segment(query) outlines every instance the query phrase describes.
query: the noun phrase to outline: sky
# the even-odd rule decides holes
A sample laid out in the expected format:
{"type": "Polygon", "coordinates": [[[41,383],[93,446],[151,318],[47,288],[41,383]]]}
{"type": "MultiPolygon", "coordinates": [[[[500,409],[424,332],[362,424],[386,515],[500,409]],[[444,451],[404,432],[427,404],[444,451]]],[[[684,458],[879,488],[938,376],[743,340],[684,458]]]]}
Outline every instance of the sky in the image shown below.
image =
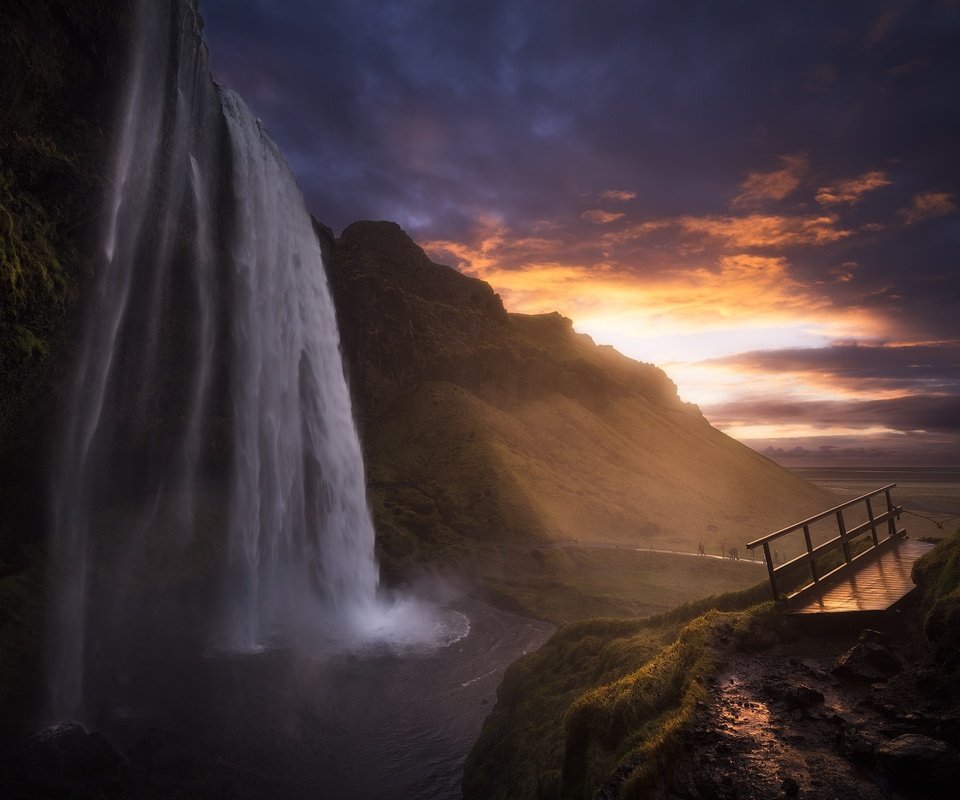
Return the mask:
{"type": "Polygon", "coordinates": [[[214,79],[240,93],[283,149],[314,215],[338,232],[357,219],[396,220],[435,260],[490,282],[511,312],[561,312],[597,341],[663,368],[714,425],[786,465],[960,465],[960,1],[741,2],[610,0],[200,0],[214,79]]]}

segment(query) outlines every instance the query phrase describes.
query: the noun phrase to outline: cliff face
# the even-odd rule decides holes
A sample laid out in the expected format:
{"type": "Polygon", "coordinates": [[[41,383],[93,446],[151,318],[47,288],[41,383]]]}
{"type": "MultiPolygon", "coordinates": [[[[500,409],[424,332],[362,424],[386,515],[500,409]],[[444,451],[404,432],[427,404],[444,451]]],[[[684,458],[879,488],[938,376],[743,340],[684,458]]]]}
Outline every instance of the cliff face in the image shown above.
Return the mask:
{"type": "Polygon", "coordinates": [[[91,242],[98,224],[114,94],[121,83],[124,55],[123,32],[128,22],[128,4],[71,0],[5,3],[0,11],[0,235],[0,557],[8,540],[23,538],[22,529],[42,526],[41,474],[57,383],[69,360],[69,322],[73,302],[92,269],[91,242]]]}
{"type": "Polygon", "coordinates": [[[329,247],[328,272],[337,300],[342,342],[354,388],[360,419],[371,420],[380,416],[397,400],[425,381],[451,382],[494,404],[503,405],[556,393],[599,406],[619,397],[639,395],[662,409],[680,408],[675,386],[660,369],[628,360],[609,348],[597,348],[587,336],[574,334],[571,321],[555,313],[533,317],[508,314],[490,285],[433,262],[394,222],[357,222],[329,247]]]}
{"type": "Polygon", "coordinates": [[[824,493],[710,427],[694,406],[680,402],[673,382],[658,368],[635,362],[573,330],[571,322],[557,314],[534,316],[508,314],[489,285],[433,262],[394,223],[366,222],[352,224],[338,240],[323,230],[329,278],[337,307],[344,355],[366,452],[370,492],[377,519],[383,567],[389,577],[416,561],[454,561],[484,543],[580,541],[693,550],[702,540],[714,553],[824,505],[824,493]]]}
{"type": "Polygon", "coordinates": [[[33,700],[31,689],[40,671],[46,586],[41,553],[47,524],[48,454],[59,429],[54,420],[59,388],[68,371],[73,348],[71,322],[76,299],[93,271],[92,243],[99,226],[114,100],[122,80],[129,4],[104,0],[13,0],[0,5],[0,703],[6,723],[33,700]]]}

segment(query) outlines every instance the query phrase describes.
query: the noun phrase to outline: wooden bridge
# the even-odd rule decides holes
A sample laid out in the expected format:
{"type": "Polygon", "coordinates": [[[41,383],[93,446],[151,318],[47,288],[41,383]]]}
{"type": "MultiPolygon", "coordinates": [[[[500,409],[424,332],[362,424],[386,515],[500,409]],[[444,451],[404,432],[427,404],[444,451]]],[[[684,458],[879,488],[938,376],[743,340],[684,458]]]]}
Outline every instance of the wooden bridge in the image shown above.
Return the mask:
{"type": "Polygon", "coordinates": [[[914,587],[911,576],[913,563],[932,548],[932,544],[908,539],[905,531],[897,525],[903,507],[894,505],[890,492],[897,484],[892,483],[748,543],[748,549],[762,546],[774,599],[782,604],[783,612],[791,614],[817,614],[885,611],[905,597],[914,587]],[[781,557],[776,542],[785,547],[790,536],[796,539],[802,531],[802,553],[792,558],[781,557]],[[830,527],[835,519],[837,535],[819,543],[814,542],[814,529],[826,521],[830,527]],[[848,528],[847,520],[855,514],[866,519],[848,528]]]}

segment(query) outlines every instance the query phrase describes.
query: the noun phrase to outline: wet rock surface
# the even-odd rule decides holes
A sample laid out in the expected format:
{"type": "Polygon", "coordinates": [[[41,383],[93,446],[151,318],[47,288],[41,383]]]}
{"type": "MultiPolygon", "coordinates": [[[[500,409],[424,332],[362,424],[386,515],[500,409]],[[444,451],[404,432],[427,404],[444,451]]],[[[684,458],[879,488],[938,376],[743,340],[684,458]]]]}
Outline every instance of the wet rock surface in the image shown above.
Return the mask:
{"type": "Polygon", "coordinates": [[[124,751],[98,732],[90,732],[75,722],[63,722],[53,726],[4,740],[0,757],[0,795],[7,800],[34,800],[38,798],[56,798],[60,800],[98,800],[112,798],[141,798],[145,800],[175,797],[201,797],[219,800],[236,797],[236,793],[228,780],[210,763],[202,764],[184,741],[172,733],[153,728],[145,730],[124,751]]]}
{"type": "Polygon", "coordinates": [[[886,637],[883,633],[870,629],[865,629],[860,634],[859,641],[839,657],[832,671],[840,676],[872,682],[886,680],[900,671],[903,667],[900,658],[887,646],[886,637]]]}
{"type": "MultiPolygon", "coordinates": [[[[654,796],[676,800],[765,800],[769,798],[855,798],[862,800],[953,797],[960,774],[960,705],[957,691],[948,681],[911,660],[915,653],[915,632],[900,630],[888,633],[855,630],[823,636],[809,631],[790,636],[764,652],[735,653],[708,687],[710,700],[697,706],[696,725],[683,755],[673,761],[670,773],[665,775],[654,796]]],[[[618,797],[607,786],[604,798],[618,797]]]]}

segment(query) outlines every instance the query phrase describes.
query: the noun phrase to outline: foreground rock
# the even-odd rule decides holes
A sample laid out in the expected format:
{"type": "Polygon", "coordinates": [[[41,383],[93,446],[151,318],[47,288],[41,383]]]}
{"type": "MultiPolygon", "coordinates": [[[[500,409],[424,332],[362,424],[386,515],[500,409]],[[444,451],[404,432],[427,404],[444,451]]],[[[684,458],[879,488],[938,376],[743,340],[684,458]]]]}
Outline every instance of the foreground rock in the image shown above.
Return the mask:
{"type": "MultiPolygon", "coordinates": [[[[700,800],[848,797],[860,800],[892,800],[914,798],[928,800],[952,796],[960,774],[960,706],[955,690],[944,692],[940,682],[930,682],[921,666],[909,663],[916,646],[916,630],[888,634],[867,630],[857,633],[826,636],[798,635],[762,653],[738,653],[709,687],[710,701],[698,708],[696,728],[656,792],[655,797],[700,800]]],[[[609,785],[603,798],[620,797],[609,785]]]]}
{"type": "Polygon", "coordinates": [[[906,793],[928,793],[932,796],[943,796],[960,778],[960,751],[944,741],[917,734],[904,734],[880,745],[876,751],[877,763],[893,784],[906,793]]]}
{"type": "Polygon", "coordinates": [[[75,722],[65,722],[3,742],[0,757],[0,796],[7,800],[35,800],[39,798],[55,798],[65,800],[105,800],[135,798],[146,800],[175,797],[197,797],[225,800],[236,796],[231,784],[219,774],[216,765],[201,763],[185,742],[169,732],[153,729],[147,730],[124,752],[98,732],[90,732],[75,722]]]}
{"type": "Polygon", "coordinates": [[[862,632],[857,643],[839,657],[833,670],[836,674],[846,677],[870,682],[887,680],[901,670],[903,665],[900,660],[886,645],[886,636],[881,632],[868,629],[862,632]]]}

